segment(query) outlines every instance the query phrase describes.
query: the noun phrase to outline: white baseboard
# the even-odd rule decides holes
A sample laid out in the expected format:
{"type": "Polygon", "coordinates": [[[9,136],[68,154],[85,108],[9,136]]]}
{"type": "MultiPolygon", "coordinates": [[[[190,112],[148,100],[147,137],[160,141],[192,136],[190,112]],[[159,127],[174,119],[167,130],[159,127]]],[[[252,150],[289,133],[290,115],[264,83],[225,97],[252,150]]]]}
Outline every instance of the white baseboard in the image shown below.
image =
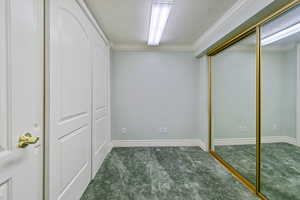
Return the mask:
{"type": "Polygon", "coordinates": [[[168,139],[164,140],[114,140],[112,141],[113,147],[167,147],[186,146],[197,146],[206,151],[207,147],[207,146],[202,140],[196,139],[168,139]]]}
{"type": "Polygon", "coordinates": [[[202,150],[207,152],[208,151],[208,147],[207,143],[203,142],[205,141],[199,140],[199,145],[202,150]]]}
{"type": "Polygon", "coordinates": [[[92,161],[97,163],[93,163],[93,167],[92,176],[93,179],[100,168],[102,166],[103,162],[107,156],[111,151],[113,147],[112,142],[108,142],[104,144],[100,149],[98,153],[101,155],[100,159],[96,160],[92,161]]]}
{"type": "MultiPolygon", "coordinates": [[[[216,146],[221,145],[239,145],[252,144],[256,144],[256,138],[232,138],[228,139],[217,139],[214,141],[214,145],[216,146]]],[[[295,145],[297,144],[296,139],[288,136],[269,136],[265,137],[262,137],[262,143],[279,143],[279,142],[292,144],[295,145]]]]}

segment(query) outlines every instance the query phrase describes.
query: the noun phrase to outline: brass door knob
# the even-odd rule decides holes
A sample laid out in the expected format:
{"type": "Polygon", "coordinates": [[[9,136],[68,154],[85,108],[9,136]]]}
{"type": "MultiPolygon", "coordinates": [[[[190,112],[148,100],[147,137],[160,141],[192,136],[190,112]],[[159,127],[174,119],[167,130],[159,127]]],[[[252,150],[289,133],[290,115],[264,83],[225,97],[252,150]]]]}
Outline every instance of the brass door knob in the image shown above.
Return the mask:
{"type": "Polygon", "coordinates": [[[27,133],[23,135],[19,138],[19,142],[18,147],[21,148],[25,148],[30,144],[34,144],[38,142],[39,141],[39,137],[34,137],[29,133],[27,133]]]}

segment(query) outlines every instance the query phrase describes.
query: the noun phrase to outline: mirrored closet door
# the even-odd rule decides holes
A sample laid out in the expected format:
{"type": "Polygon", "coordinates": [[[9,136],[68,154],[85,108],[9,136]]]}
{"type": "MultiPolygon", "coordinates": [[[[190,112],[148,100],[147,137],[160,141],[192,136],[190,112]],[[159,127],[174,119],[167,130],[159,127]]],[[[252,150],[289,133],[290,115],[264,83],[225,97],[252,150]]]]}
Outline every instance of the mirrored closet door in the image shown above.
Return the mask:
{"type": "Polygon", "coordinates": [[[299,109],[300,99],[296,97],[299,96],[299,71],[300,65],[299,61],[300,51],[300,7],[299,5],[289,10],[278,17],[261,26],[261,43],[262,95],[261,102],[262,106],[261,115],[261,177],[261,186],[260,191],[268,198],[274,200],[281,200],[285,199],[294,200],[300,200],[300,157],[299,136],[299,120],[297,116],[297,109],[299,109]]]}
{"type": "Polygon", "coordinates": [[[237,170],[243,176],[254,185],[256,184],[256,130],[256,117],[255,109],[256,105],[255,86],[256,76],[255,72],[256,60],[256,35],[253,33],[231,46],[218,53],[211,58],[211,79],[212,83],[211,87],[212,91],[212,131],[214,152],[224,160],[228,164],[237,170]]]}
{"type": "Polygon", "coordinates": [[[209,152],[245,185],[262,199],[279,200],[300,200],[300,0],[295,0],[288,4],[260,22],[241,33],[209,52],[209,105],[209,152]]]}

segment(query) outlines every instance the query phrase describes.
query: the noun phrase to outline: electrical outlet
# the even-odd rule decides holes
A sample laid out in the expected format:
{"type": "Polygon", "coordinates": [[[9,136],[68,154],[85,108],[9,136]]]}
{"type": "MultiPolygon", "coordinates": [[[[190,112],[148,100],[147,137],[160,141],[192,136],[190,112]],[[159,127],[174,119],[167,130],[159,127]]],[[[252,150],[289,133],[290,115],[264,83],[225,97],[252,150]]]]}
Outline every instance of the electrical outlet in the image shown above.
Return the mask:
{"type": "Polygon", "coordinates": [[[164,127],[163,127],[159,128],[160,135],[161,134],[167,134],[168,132],[168,128],[164,127]]]}
{"type": "Polygon", "coordinates": [[[159,128],[159,133],[163,133],[163,128],[159,128]]]}
{"type": "Polygon", "coordinates": [[[279,130],[279,128],[278,124],[274,123],[272,127],[273,130],[279,130]]]}
{"type": "Polygon", "coordinates": [[[127,128],[122,128],[121,131],[122,134],[126,134],[127,132],[127,128]]]}
{"type": "Polygon", "coordinates": [[[163,128],[163,131],[166,135],[168,132],[168,128],[163,128]]]}
{"type": "Polygon", "coordinates": [[[240,131],[244,132],[248,131],[248,127],[244,125],[240,125],[239,128],[240,131]]]}

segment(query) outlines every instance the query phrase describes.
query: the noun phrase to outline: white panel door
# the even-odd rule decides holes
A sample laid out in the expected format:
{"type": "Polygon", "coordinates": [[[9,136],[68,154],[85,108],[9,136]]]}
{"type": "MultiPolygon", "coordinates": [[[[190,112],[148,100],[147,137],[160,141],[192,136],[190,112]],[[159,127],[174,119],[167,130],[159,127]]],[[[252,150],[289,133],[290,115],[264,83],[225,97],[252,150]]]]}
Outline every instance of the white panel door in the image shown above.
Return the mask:
{"type": "Polygon", "coordinates": [[[93,57],[93,106],[92,111],[93,109],[92,145],[92,173],[94,177],[101,165],[106,155],[107,151],[106,146],[107,142],[108,126],[108,117],[107,115],[108,111],[107,100],[108,83],[107,85],[108,77],[108,67],[107,63],[108,57],[107,50],[108,48],[101,39],[95,35],[93,43],[93,48],[94,52],[93,57]]]}
{"type": "Polygon", "coordinates": [[[0,3],[0,200],[19,200],[23,199],[34,200],[39,200],[43,199],[43,139],[43,59],[43,1],[37,0],[1,0],[0,3]],[[19,143],[19,139],[25,132],[35,136],[25,142],[36,143],[27,145],[23,142],[22,148],[18,147],[19,143]],[[40,138],[39,142],[36,137],[40,138]]]}
{"type": "Polygon", "coordinates": [[[50,200],[76,200],[80,198],[91,178],[91,87],[92,51],[89,38],[89,22],[85,15],[75,0],[50,0],[50,24],[49,59],[49,64],[48,68],[49,72],[49,93],[48,100],[49,106],[48,110],[49,114],[49,155],[48,186],[49,190],[47,195],[50,200]]]}

